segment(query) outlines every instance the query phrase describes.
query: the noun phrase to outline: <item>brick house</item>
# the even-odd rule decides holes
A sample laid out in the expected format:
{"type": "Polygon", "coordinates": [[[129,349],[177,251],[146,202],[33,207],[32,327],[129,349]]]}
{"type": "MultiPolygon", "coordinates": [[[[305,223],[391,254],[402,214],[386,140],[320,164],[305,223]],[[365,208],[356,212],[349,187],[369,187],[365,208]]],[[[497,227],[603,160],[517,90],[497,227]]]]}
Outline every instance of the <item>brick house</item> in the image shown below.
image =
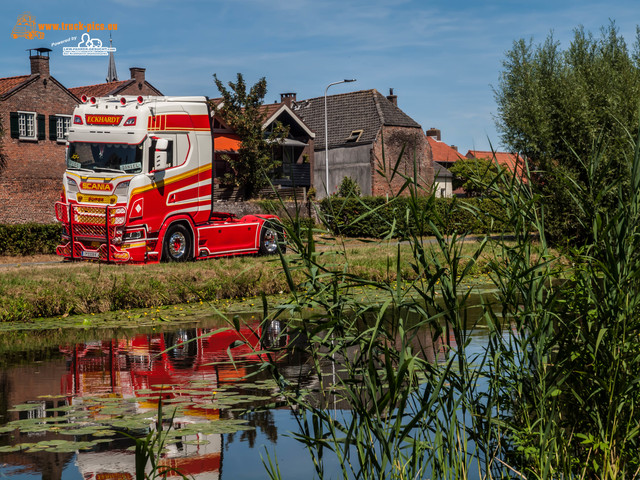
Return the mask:
{"type": "Polygon", "coordinates": [[[69,88],[70,92],[79,98],[84,94],[88,97],[119,96],[123,95],[162,96],[162,93],[146,80],[145,68],[135,67],[130,67],[130,78],[122,81],[114,80],[99,84],[69,88]]]}
{"type": "Polygon", "coordinates": [[[523,158],[516,153],[487,151],[473,150],[469,150],[465,156],[467,158],[485,159],[491,161],[495,161],[510,172],[513,173],[515,172],[518,177],[523,178],[525,171],[525,164],[523,158]]]}
{"type": "MultiPolygon", "coordinates": [[[[289,134],[282,145],[274,145],[272,149],[273,159],[281,165],[272,172],[271,180],[279,195],[286,197],[296,195],[304,201],[309,189],[313,184],[314,133],[292,109],[292,104],[295,98],[295,94],[281,94],[281,102],[262,105],[261,109],[265,119],[262,125],[263,132],[269,132],[278,121],[289,129],[289,134]]],[[[215,183],[221,186],[225,174],[230,172],[229,164],[223,157],[238,155],[238,151],[241,145],[241,139],[231,128],[227,126],[224,119],[219,114],[215,114],[213,123],[215,166],[215,183]]],[[[223,186],[215,193],[216,199],[228,199],[237,193],[223,186]]],[[[221,98],[210,100],[215,110],[221,105],[221,98]]],[[[273,196],[273,191],[270,187],[261,192],[261,196],[273,196]]]]}
{"type": "Polygon", "coordinates": [[[60,198],[62,176],[65,170],[65,140],[72,112],[83,93],[88,96],[121,95],[162,95],[159,91],[145,80],[145,68],[131,68],[131,78],[123,81],[114,81],[83,87],[67,88],[50,75],[49,48],[38,48],[30,51],[31,74],[13,77],[0,78],[0,117],[4,133],[2,140],[6,164],[4,169],[0,170],[0,224],[33,223],[55,223],[54,205],[60,198]]]}
{"type": "Polygon", "coordinates": [[[454,145],[449,146],[441,140],[441,131],[435,128],[431,128],[425,132],[432,151],[435,172],[436,196],[441,197],[461,196],[465,194],[463,189],[459,189],[453,190],[453,176],[448,169],[458,160],[465,157],[458,151],[458,148],[454,145]]]}
{"type": "Polygon", "coordinates": [[[55,221],[54,204],[60,197],[62,176],[65,170],[65,137],[72,111],[79,100],[49,73],[49,49],[41,48],[32,50],[30,56],[31,74],[0,79],[0,116],[4,132],[2,140],[6,163],[4,170],[0,172],[0,223],[24,223],[28,222],[51,223],[55,221]]]}
{"type": "MultiPolygon", "coordinates": [[[[433,185],[434,171],[431,150],[425,134],[420,125],[403,112],[397,105],[397,97],[392,92],[386,97],[374,89],[336,95],[327,96],[328,123],[329,193],[334,193],[344,178],[349,176],[359,184],[363,195],[383,196],[396,194],[405,180],[399,175],[392,176],[392,171],[404,146],[403,156],[398,164],[398,172],[414,177],[414,160],[419,183],[428,193],[433,185]]],[[[324,97],[297,101],[294,96],[293,110],[316,134],[314,157],[314,186],[319,198],[326,197],[326,184],[324,117],[324,97]]]]}

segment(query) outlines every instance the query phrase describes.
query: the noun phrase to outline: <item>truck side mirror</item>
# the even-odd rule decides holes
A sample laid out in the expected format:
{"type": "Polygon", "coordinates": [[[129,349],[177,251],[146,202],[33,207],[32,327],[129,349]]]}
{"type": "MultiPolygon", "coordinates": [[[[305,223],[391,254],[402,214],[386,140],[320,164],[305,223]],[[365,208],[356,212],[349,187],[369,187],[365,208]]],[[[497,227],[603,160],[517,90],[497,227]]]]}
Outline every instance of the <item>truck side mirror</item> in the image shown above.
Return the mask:
{"type": "Polygon", "coordinates": [[[158,171],[162,171],[168,169],[168,158],[169,140],[161,138],[156,141],[154,156],[154,170],[158,171]]]}

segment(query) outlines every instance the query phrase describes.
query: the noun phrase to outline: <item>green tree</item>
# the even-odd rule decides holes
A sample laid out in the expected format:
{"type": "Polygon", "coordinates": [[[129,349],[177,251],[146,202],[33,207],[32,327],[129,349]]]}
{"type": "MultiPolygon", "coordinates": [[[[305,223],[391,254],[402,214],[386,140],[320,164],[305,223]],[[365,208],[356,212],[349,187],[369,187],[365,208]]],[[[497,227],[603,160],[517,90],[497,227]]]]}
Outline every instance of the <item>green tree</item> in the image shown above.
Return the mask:
{"type": "Polygon", "coordinates": [[[345,198],[353,196],[354,197],[361,197],[361,189],[357,181],[348,176],[345,176],[340,184],[336,193],[336,196],[345,198]]]}
{"type": "Polygon", "coordinates": [[[453,189],[463,188],[467,195],[471,197],[481,196],[485,193],[486,187],[489,184],[496,178],[499,173],[498,167],[493,161],[483,158],[479,159],[475,158],[463,158],[456,161],[453,166],[449,169],[453,176],[453,189]]]}
{"type": "Polygon", "coordinates": [[[222,96],[222,103],[217,112],[241,139],[241,145],[237,157],[225,156],[233,171],[231,181],[244,189],[245,198],[252,198],[264,187],[269,185],[269,174],[280,165],[273,159],[272,150],[275,146],[281,143],[288,134],[288,130],[278,123],[269,133],[264,131],[264,123],[266,119],[266,111],[263,107],[264,98],[267,92],[267,82],[263,76],[247,92],[247,86],[241,73],[237,73],[236,83],[228,82],[228,87],[214,74],[215,83],[222,96]]]}
{"type": "MultiPolygon", "coordinates": [[[[598,38],[580,28],[575,29],[573,40],[565,51],[551,34],[542,44],[534,45],[532,41],[518,40],[506,55],[498,86],[493,90],[498,108],[497,126],[505,146],[527,158],[532,171],[534,185],[538,187],[547,208],[549,233],[556,239],[584,241],[590,233],[580,227],[584,222],[572,205],[572,199],[567,193],[570,182],[585,186],[589,177],[585,166],[590,156],[599,155],[608,167],[608,179],[628,176],[628,132],[635,132],[640,98],[640,57],[637,38],[633,51],[629,51],[614,22],[603,28],[598,38]]],[[[608,209],[606,200],[597,206],[595,199],[602,193],[600,188],[586,188],[594,198],[594,208],[608,209]]]]}

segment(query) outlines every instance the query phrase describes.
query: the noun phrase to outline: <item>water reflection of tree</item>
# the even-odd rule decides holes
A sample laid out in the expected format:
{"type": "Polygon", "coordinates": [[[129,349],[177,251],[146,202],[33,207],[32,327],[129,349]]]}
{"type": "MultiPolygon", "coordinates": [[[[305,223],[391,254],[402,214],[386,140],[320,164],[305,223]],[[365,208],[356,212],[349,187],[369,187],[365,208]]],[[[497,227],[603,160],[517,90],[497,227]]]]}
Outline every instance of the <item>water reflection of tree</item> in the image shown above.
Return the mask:
{"type": "Polygon", "coordinates": [[[9,420],[8,416],[9,402],[9,396],[11,389],[11,385],[10,380],[5,372],[0,372],[0,425],[6,424],[9,420]]]}
{"type": "Polygon", "coordinates": [[[235,433],[228,434],[225,448],[228,450],[230,445],[234,440],[236,435],[239,435],[239,441],[248,443],[250,448],[254,448],[258,428],[266,436],[268,440],[275,444],[277,443],[278,433],[273,414],[271,410],[264,410],[260,411],[249,412],[241,418],[248,420],[248,425],[252,427],[251,429],[235,433]]]}

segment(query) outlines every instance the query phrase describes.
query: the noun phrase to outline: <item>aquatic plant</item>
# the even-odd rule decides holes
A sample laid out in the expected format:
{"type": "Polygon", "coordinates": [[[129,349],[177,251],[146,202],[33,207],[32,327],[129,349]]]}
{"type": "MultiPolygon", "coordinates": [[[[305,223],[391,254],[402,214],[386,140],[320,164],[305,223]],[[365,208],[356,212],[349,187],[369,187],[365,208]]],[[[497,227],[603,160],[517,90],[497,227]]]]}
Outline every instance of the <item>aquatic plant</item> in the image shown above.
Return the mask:
{"type": "MultiPolygon", "coordinates": [[[[290,317],[287,335],[307,337],[315,388],[310,390],[291,385],[282,386],[299,426],[295,438],[307,447],[319,478],[336,477],[324,469],[328,456],[337,457],[342,478],[632,478],[640,473],[639,439],[640,427],[638,378],[640,373],[640,263],[638,226],[640,222],[640,136],[629,141],[632,152],[627,161],[631,180],[619,178],[612,184],[599,149],[581,164],[589,180],[586,187],[574,185],[571,193],[577,212],[597,211],[585,227],[593,233],[593,244],[566,252],[573,264],[565,268],[545,239],[545,212],[525,170],[523,178],[497,165],[498,173],[483,189],[503,212],[504,235],[491,238],[498,250],[488,267],[492,295],[484,294],[482,320],[489,330],[489,345],[483,350],[474,349],[468,333],[477,322],[469,313],[471,290],[465,281],[491,239],[487,238],[464,251],[465,231],[446,236],[440,233],[447,219],[429,206],[433,199],[413,178],[391,169],[391,176],[402,176],[406,182],[400,192],[408,196],[403,233],[397,235],[395,222],[388,227],[387,238],[399,236],[410,244],[410,257],[398,246],[396,256],[387,263],[397,267],[394,278],[366,279],[349,269],[349,253],[344,246],[331,251],[317,249],[317,232],[291,217],[285,222],[287,238],[297,256],[280,256],[291,294],[289,303],[270,307],[267,318],[290,317]],[[604,212],[594,208],[609,194],[617,195],[617,207],[604,212]],[[436,239],[428,243],[421,235],[427,225],[436,239]],[[399,266],[407,261],[414,275],[403,275],[399,266]],[[327,255],[334,255],[340,262],[322,262],[327,255]]],[[[271,478],[280,478],[278,458],[269,458],[264,463],[271,478]]],[[[357,221],[375,218],[375,209],[364,209],[357,221]]]]}

